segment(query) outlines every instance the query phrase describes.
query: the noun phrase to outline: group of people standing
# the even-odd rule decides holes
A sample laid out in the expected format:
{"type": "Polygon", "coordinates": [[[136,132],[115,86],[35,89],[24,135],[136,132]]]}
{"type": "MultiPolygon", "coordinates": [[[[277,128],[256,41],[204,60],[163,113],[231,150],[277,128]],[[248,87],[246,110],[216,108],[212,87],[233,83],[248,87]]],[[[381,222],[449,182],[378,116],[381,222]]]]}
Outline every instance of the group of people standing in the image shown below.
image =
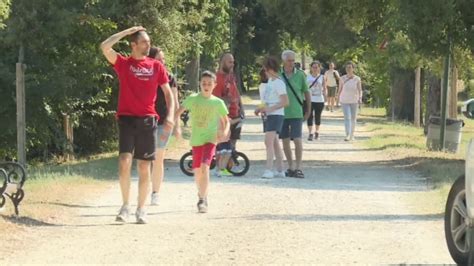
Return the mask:
{"type": "Polygon", "coordinates": [[[355,66],[351,61],[346,64],[346,75],[340,76],[332,62],[329,65],[329,69],[322,75],[322,66],[319,61],[315,61],[310,64],[310,71],[309,76],[295,67],[296,52],[287,50],[282,53],[283,66],[281,69],[276,57],[267,57],[263,62],[263,68],[260,73],[261,81],[259,88],[261,103],[255,110],[255,114],[262,116],[264,128],[267,158],[266,165],[262,178],[285,177],[305,178],[301,167],[303,151],[302,131],[304,120],[308,124],[308,141],[318,140],[322,114],[326,101],[328,110],[333,111],[337,103],[340,103],[343,109],[346,135],[344,141],[354,140],[354,136],[358,106],[362,100],[362,92],[361,79],[353,73],[355,66]],[[283,173],[283,153],[284,152],[289,168],[283,173]],[[294,162],[291,148],[291,140],[295,147],[295,159],[294,162]],[[278,140],[282,138],[283,152],[278,140]]]}
{"type": "MultiPolygon", "coordinates": [[[[219,62],[219,68],[216,74],[205,70],[201,75],[199,92],[189,96],[179,105],[176,79],[166,70],[164,53],[160,48],[151,46],[150,38],[143,27],[139,26],[116,33],[101,43],[101,49],[105,57],[113,66],[119,80],[119,97],[116,115],[119,129],[119,178],[123,204],[116,217],[116,221],[127,222],[130,212],[130,180],[132,161],[136,158],[139,180],[137,209],[135,215],[137,223],[147,223],[145,205],[152,181],[151,204],[156,206],[164,172],[164,160],[166,147],[171,135],[181,137],[180,115],[187,110],[192,116],[191,125],[192,129],[190,142],[193,153],[193,169],[198,192],[197,210],[202,213],[207,212],[208,204],[207,198],[210,175],[210,166],[215,154],[217,163],[216,176],[232,175],[227,170],[228,162],[241,134],[242,122],[245,117],[241,99],[233,71],[234,59],[231,53],[223,54],[219,62]],[[113,46],[125,37],[129,37],[131,52],[130,56],[124,56],[114,51],[113,46]]],[[[302,132],[303,121],[307,121],[310,130],[309,139],[318,139],[322,112],[329,89],[329,98],[339,98],[346,118],[346,140],[353,139],[357,106],[362,96],[361,91],[360,78],[353,74],[354,64],[346,65],[347,75],[340,77],[332,64],[333,76],[321,76],[321,65],[318,61],[311,63],[311,75],[307,76],[304,72],[295,68],[295,52],[288,50],[282,53],[283,65],[282,69],[276,57],[267,57],[263,63],[262,75],[266,80],[261,96],[263,102],[255,111],[255,115],[261,115],[264,119],[265,142],[267,154],[266,169],[262,178],[287,177],[305,178],[301,168],[303,151],[302,132]],[[288,170],[283,170],[283,152],[288,164],[288,170]],[[338,89],[334,91],[335,80],[340,80],[338,89]],[[291,147],[291,141],[295,147],[295,161],[291,147]],[[278,140],[282,139],[283,151],[278,140]],[[273,162],[276,158],[275,168],[273,162]]]]}

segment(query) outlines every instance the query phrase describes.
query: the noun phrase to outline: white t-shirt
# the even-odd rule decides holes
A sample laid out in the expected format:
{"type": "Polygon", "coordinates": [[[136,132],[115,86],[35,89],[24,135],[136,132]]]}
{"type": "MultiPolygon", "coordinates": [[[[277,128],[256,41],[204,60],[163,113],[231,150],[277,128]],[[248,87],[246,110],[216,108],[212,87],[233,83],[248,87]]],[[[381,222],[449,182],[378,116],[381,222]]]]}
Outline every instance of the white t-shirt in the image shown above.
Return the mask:
{"type": "Polygon", "coordinates": [[[260,100],[263,104],[264,99],[265,87],[266,89],[267,83],[260,83],[259,87],[258,87],[260,99],[260,100]]]}
{"type": "Polygon", "coordinates": [[[323,85],[324,79],[323,75],[319,75],[319,77],[313,77],[315,76],[309,75],[307,77],[307,83],[311,93],[311,101],[317,103],[325,102],[324,95],[324,89],[323,85]],[[313,86],[311,86],[316,79],[317,78],[319,79],[316,82],[313,86]]]}
{"type": "Polygon", "coordinates": [[[337,82],[334,73],[338,76],[339,76],[339,74],[337,70],[329,70],[325,72],[325,76],[327,80],[327,86],[330,87],[335,87],[337,86],[337,82]]]}
{"type": "Polygon", "coordinates": [[[362,96],[359,91],[358,89],[358,85],[361,81],[360,77],[355,75],[353,77],[349,79],[348,75],[343,75],[345,76],[341,77],[341,82],[343,82],[343,87],[341,92],[339,102],[345,104],[349,104],[358,103],[362,96]]]}
{"type": "MultiPolygon", "coordinates": [[[[276,105],[281,102],[280,101],[280,97],[281,95],[285,95],[287,94],[286,87],[285,83],[280,79],[278,78],[273,78],[275,79],[270,78],[267,83],[264,90],[263,102],[269,107],[271,107],[276,105]]],[[[283,107],[271,112],[266,114],[269,115],[284,115],[284,108],[283,107]]]]}

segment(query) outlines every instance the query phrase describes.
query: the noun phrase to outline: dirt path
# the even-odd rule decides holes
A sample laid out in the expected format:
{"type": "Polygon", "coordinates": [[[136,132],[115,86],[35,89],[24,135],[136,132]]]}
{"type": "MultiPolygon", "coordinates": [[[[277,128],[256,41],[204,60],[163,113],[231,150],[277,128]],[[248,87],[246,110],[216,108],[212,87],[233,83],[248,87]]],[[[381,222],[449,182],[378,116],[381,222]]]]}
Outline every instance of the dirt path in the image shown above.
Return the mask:
{"type": "MultiPolygon", "coordinates": [[[[213,178],[209,197],[210,213],[203,215],[196,213],[196,190],[191,178],[182,176],[175,161],[169,161],[160,206],[149,208],[149,225],[119,225],[114,222],[114,217],[119,207],[119,191],[117,185],[97,199],[88,199],[84,202],[69,207],[77,209],[77,216],[63,224],[40,225],[29,228],[26,251],[12,251],[11,256],[0,257],[0,264],[19,263],[116,263],[139,264],[164,263],[194,264],[211,263],[215,264],[312,263],[333,264],[366,263],[452,263],[444,241],[442,215],[434,202],[422,200],[430,195],[425,180],[413,173],[391,164],[381,152],[366,150],[354,144],[343,142],[343,126],[340,113],[325,114],[324,127],[320,141],[305,144],[305,172],[307,176],[304,180],[285,178],[265,180],[259,178],[263,171],[264,146],[262,140],[260,120],[250,117],[244,128],[244,136],[238,148],[248,154],[252,161],[251,171],[245,178],[213,178]]],[[[369,133],[360,128],[359,139],[367,137],[369,133]]],[[[132,190],[136,193],[136,181],[132,190]]]]}

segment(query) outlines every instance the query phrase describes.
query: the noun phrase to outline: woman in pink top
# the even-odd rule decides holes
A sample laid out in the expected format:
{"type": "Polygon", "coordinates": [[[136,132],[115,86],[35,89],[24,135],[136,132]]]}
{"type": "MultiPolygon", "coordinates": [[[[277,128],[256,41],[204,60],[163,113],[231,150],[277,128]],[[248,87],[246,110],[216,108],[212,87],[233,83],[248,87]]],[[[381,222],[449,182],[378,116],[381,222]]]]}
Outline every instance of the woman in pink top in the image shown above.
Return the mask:
{"type": "Polygon", "coordinates": [[[345,67],[347,75],[342,76],[339,84],[338,95],[339,101],[342,107],[344,115],[346,137],[345,140],[346,141],[354,140],[354,136],[356,121],[358,106],[362,100],[362,90],[361,81],[360,77],[355,75],[354,72],[355,66],[353,62],[349,61],[345,67]]]}

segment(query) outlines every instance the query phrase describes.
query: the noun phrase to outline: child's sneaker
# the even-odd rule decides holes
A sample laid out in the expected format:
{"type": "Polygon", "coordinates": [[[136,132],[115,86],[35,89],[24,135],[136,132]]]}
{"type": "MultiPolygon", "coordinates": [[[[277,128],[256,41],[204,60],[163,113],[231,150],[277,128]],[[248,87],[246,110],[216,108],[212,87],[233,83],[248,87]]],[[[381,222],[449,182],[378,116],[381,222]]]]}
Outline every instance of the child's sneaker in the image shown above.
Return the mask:
{"type": "Polygon", "coordinates": [[[141,209],[137,209],[135,214],[136,218],[137,225],[138,224],[145,224],[147,223],[146,214],[145,210],[141,209]]]}
{"type": "Polygon", "coordinates": [[[222,169],[224,170],[220,170],[219,173],[220,177],[229,177],[234,175],[227,170],[228,169],[222,169]]]}
{"type": "Polygon", "coordinates": [[[157,192],[153,192],[151,195],[151,205],[155,205],[154,206],[158,205],[158,194],[157,192]]]}
{"type": "Polygon", "coordinates": [[[206,198],[200,198],[197,204],[198,212],[201,213],[207,213],[208,209],[208,205],[207,200],[206,198]]]}
{"type": "Polygon", "coordinates": [[[129,215],[130,211],[129,210],[129,206],[127,205],[123,205],[120,210],[118,215],[116,217],[116,221],[119,222],[123,222],[123,223],[127,222],[129,215]]]}

